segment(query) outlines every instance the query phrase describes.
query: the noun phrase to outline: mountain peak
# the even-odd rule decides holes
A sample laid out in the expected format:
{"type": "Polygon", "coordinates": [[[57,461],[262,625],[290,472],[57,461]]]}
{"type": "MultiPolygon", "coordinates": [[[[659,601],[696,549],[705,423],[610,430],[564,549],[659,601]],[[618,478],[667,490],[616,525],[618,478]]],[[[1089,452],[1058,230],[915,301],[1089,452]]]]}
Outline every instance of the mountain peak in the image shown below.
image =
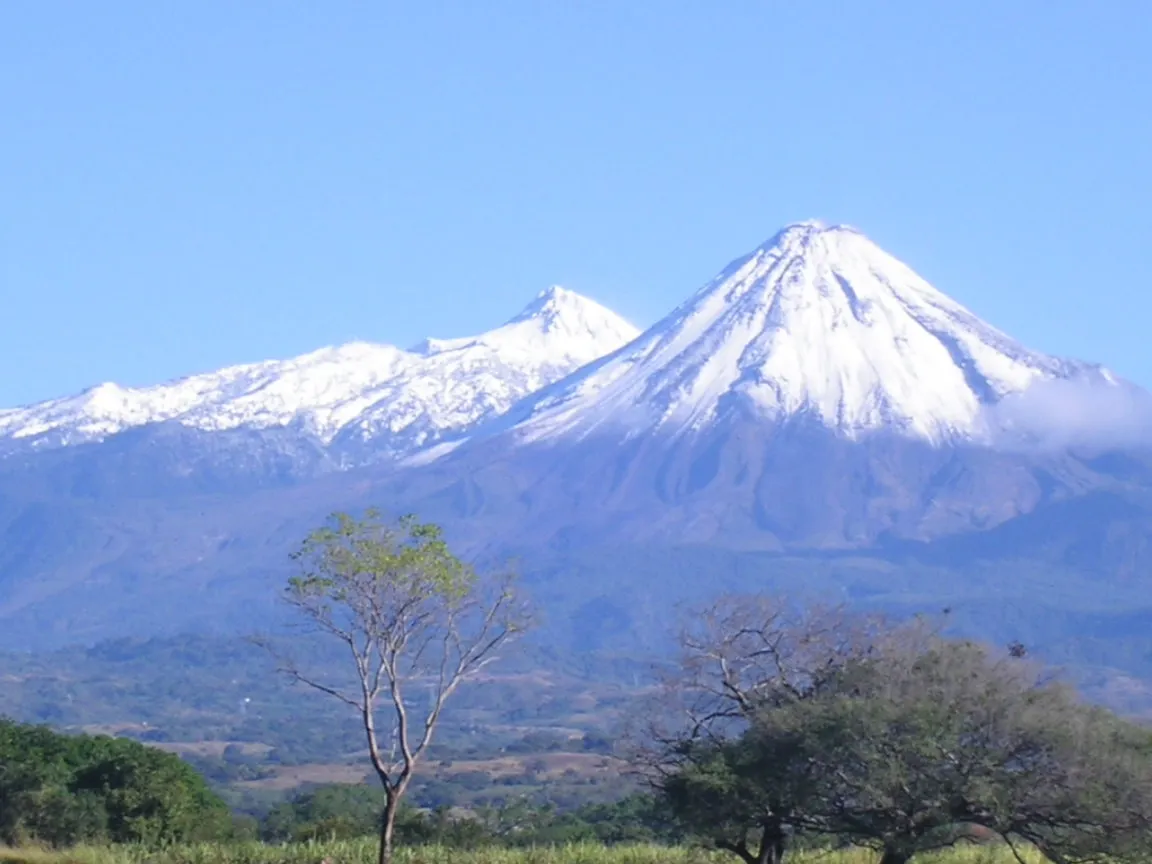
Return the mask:
{"type": "Polygon", "coordinates": [[[799,243],[803,243],[821,235],[830,234],[835,235],[842,234],[864,236],[858,229],[850,225],[838,223],[834,223],[819,219],[810,219],[792,223],[781,229],[759,248],[765,248],[799,243]]]}
{"type": "Polygon", "coordinates": [[[639,335],[639,329],[605,306],[576,292],[554,285],[542,291],[519,313],[501,326],[473,337],[449,339],[426,339],[412,350],[425,355],[456,351],[479,345],[521,348],[526,351],[540,350],[543,346],[540,340],[546,340],[571,359],[579,366],[614,350],[639,335]]]}
{"type": "Polygon", "coordinates": [[[807,417],[852,438],[867,431],[886,430],[936,443],[980,436],[984,408],[1042,378],[1063,377],[1083,367],[1031,351],[982,321],[853,228],[810,221],[789,225],[751,253],[736,260],[686,302],[621,351],[576,376],[568,384],[541,397],[521,431],[530,437],[624,426],[629,435],[646,428],[677,432],[705,428],[735,411],[769,420],[807,417]]]}
{"type": "Polygon", "coordinates": [[[855,232],[856,229],[841,224],[831,223],[822,219],[808,219],[792,223],[786,226],[777,233],[776,237],[787,235],[819,233],[829,231],[847,230],[855,232]]]}
{"type": "Polygon", "coordinates": [[[554,305],[558,303],[586,300],[583,296],[560,285],[553,284],[540,292],[529,306],[529,308],[536,306],[545,306],[550,304],[554,305]]]}
{"type": "Polygon", "coordinates": [[[602,316],[606,313],[615,316],[602,305],[578,293],[558,285],[552,285],[539,293],[522,311],[507,323],[511,324],[532,319],[554,319],[558,317],[581,317],[589,315],[602,316]]]}

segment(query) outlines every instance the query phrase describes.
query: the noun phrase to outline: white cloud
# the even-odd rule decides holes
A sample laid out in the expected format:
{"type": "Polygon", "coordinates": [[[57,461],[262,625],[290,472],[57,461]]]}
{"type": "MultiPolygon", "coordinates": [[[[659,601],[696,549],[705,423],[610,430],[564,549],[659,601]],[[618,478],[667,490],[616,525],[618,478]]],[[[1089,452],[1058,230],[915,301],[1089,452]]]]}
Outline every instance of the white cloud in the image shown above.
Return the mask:
{"type": "Polygon", "coordinates": [[[1082,446],[1113,448],[1152,446],[1152,394],[1136,386],[1105,373],[1076,379],[1040,381],[1021,393],[1010,396],[985,411],[985,424],[994,442],[1000,446],[1054,449],[1082,446]]]}

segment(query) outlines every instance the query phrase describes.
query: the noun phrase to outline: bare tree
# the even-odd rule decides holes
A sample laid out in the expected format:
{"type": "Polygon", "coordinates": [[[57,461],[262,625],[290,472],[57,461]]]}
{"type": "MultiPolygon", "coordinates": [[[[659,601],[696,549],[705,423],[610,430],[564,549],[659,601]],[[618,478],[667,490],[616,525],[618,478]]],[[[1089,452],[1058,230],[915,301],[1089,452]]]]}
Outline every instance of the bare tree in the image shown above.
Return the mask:
{"type": "Polygon", "coordinates": [[[754,750],[746,746],[753,724],[762,712],[810,699],[836,684],[842,671],[851,661],[869,656],[890,634],[882,619],[850,614],[839,608],[798,608],[768,595],[731,595],[689,613],[679,639],[680,657],[645,708],[642,728],[636,730],[632,762],[669,805],[682,824],[709,837],[713,845],[731,852],[748,864],[779,864],[789,833],[802,827],[815,828],[806,815],[816,789],[809,766],[792,743],[780,737],[754,750]]]}
{"type": "Polygon", "coordinates": [[[448,698],[466,681],[497,658],[497,651],[522,634],[530,624],[525,605],[516,596],[509,577],[484,579],[451,552],[438,527],[405,517],[394,523],[384,522],[377,511],[368,511],[361,520],[340,512],[332,516],[326,526],[310,534],[293,556],[301,571],[289,581],[284,597],[311,629],[345,646],[355,675],[347,685],[320,671],[306,671],[296,662],[280,656],[281,667],[293,680],[338,699],[360,714],[372,765],[386,793],[379,848],[379,864],[391,864],[397,809],[432,738],[448,698]]]}
{"type": "Polygon", "coordinates": [[[718,740],[731,738],[745,729],[758,708],[802,699],[826,685],[850,659],[867,656],[897,632],[883,618],[849,613],[839,607],[809,607],[804,610],[767,594],[737,594],[723,596],[705,607],[688,610],[679,637],[679,657],[664,670],[647,703],[636,713],[641,724],[632,732],[633,761],[644,771],[659,776],[668,754],[686,740],[718,740]]]}
{"type": "Polygon", "coordinates": [[[886,636],[888,625],[883,619],[850,614],[840,607],[812,606],[802,610],[770,595],[731,595],[691,615],[680,636],[681,652],[680,670],[667,683],[680,693],[692,697],[687,710],[700,733],[733,720],[745,721],[757,708],[799,700],[822,687],[848,660],[870,654],[886,636]]]}

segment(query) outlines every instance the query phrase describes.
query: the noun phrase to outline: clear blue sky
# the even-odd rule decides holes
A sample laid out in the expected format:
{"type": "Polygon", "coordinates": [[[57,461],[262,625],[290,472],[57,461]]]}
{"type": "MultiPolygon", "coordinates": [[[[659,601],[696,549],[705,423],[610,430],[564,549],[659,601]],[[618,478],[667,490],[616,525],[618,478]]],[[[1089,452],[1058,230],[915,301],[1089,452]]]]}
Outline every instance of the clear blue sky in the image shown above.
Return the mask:
{"type": "Polygon", "coordinates": [[[591,295],[643,325],[653,322],[727,262],[791,221],[814,217],[852,223],[987,319],[1039,349],[1102,361],[1134,380],[1152,386],[1152,2],[1029,2],[608,0],[288,3],[284,2],[84,3],[12,0],[0,12],[0,406],[62,395],[106,379],[137,385],[238,362],[286,356],[357,337],[408,345],[424,335],[459,336],[496,325],[554,281],[591,295]]]}

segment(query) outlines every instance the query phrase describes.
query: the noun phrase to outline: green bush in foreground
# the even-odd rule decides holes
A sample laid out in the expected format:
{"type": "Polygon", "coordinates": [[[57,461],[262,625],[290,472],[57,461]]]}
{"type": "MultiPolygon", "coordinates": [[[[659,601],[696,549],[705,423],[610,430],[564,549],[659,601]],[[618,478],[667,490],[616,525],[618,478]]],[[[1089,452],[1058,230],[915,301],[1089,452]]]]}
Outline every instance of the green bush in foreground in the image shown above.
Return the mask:
{"type": "Polygon", "coordinates": [[[154,846],[184,841],[218,839],[228,837],[233,822],[225,803],[208,788],[202,777],[176,756],[132,741],[104,736],[63,736],[44,727],[22,725],[0,718],[0,842],[11,844],[35,842],[58,846],[87,842],[142,843],[154,846]]]}

